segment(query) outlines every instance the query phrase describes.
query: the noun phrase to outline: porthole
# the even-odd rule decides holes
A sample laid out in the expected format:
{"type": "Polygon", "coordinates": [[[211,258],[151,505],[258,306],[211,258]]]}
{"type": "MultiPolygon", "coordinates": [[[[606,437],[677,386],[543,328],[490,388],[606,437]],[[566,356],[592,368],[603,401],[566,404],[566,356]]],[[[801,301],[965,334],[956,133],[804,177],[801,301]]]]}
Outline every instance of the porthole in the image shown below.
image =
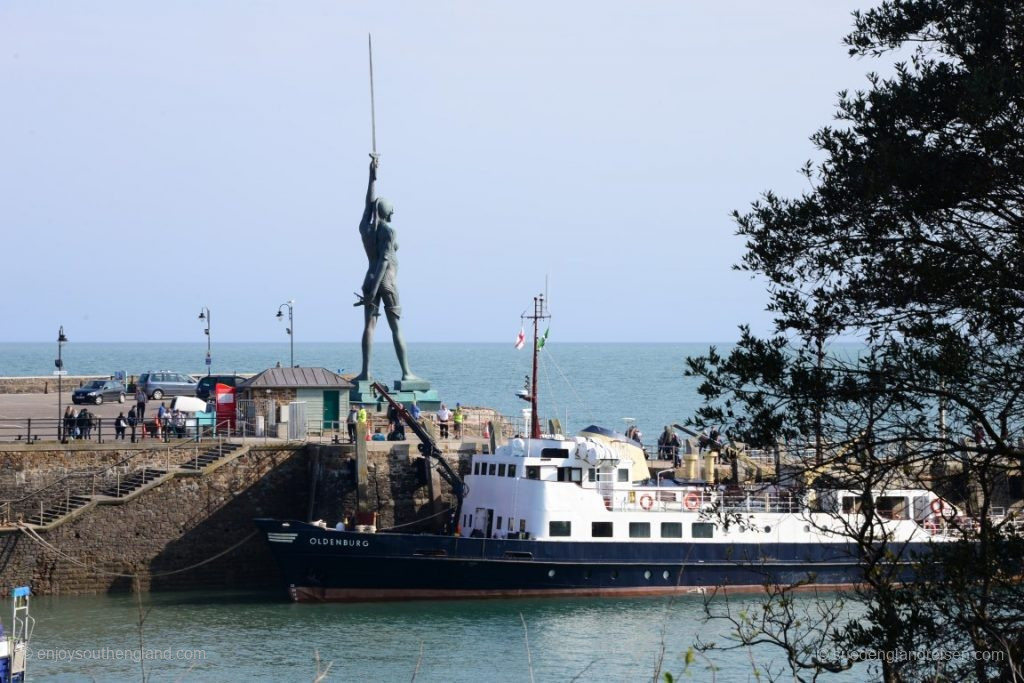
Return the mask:
{"type": "Polygon", "coordinates": [[[811,529],[810,525],[805,525],[804,528],[804,532],[810,532],[811,530],[811,529]]]}
{"type": "Polygon", "coordinates": [[[591,574],[590,570],[585,570],[583,573],[583,579],[586,580],[590,580],[591,576],[591,574]]]}
{"type": "Polygon", "coordinates": [[[650,579],[652,575],[650,571],[649,570],[645,570],[644,574],[644,578],[647,580],[649,580],[650,579]]]}
{"type": "Polygon", "coordinates": [[[614,569],[611,573],[611,579],[613,580],[617,580],[618,578],[618,571],[614,569]]]}
{"type": "Polygon", "coordinates": [[[670,574],[668,570],[664,570],[662,575],[664,580],[668,580],[670,574]]]}
{"type": "Polygon", "coordinates": [[[766,525],[764,528],[764,532],[766,533],[770,533],[772,531],[772,527],[770,525],[766,525]]]}
{"type": "Polygon", "coordinates": [[[548,571],[548,576],[549,578],[553,578],[554,577],[556,573],[554,569],[552,569],[548,571]]]}

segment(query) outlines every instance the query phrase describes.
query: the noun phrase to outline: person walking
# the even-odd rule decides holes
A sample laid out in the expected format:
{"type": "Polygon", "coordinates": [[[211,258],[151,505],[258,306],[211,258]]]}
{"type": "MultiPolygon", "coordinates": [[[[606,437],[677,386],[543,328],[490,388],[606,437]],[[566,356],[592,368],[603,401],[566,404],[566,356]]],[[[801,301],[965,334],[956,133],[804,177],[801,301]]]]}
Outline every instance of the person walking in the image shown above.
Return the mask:
{"type": "Polygon", "coordinates": [[[358,418],[358,408],[354,405],[352,405],[347,416],[347,431],[350,444],[355,442],[356,425],[358,418]]]}
{"type": "Polygon", "coordinates": [[[437,411],[437,415],[439,426],[439,430],[440,438],[445,439],[449,438],[449,422],[452,416],[452,412],[442,403],[439,410],[437,411]]]}
{"type": "Polygon", "coordinates": [[[369,439],[369,431],[368,414],[366,410],[365,404],[360,404],[359,409],[357,413],[357,424],[361,424],[364,426],[367,437],[365,438],[369,439]]]}
{"type": "Polygon", "coordinates": [[[658,442],[658,447],[659,459],[664,460],[672,460],[675,468],[680,466],[679,448],[681,444],[676,434],[670,427],[666,425],[663,432],[659,437],[658,442]]]}
{"type": "Polygon", "coordinates": [[[135,394],[136,406],[136,417],[140,425],[144,424],[144,420],[147,398],[146,392],[139,386],[135,394]]]}
{"type": "Polygon", "coordinates": [[[128,422],[124,415],[123,410],[115,420],[114,427],[115,425],[115,440],[119,439],[124,441],[128,423],[128,422]]]}
{"type": "Polygon", "coordinates": [[[92,425],[91,422],[91,415],[86,408],[83,407],[77,417],[76,424],[79,437],[87,440],[89,439],[92,425]]]}

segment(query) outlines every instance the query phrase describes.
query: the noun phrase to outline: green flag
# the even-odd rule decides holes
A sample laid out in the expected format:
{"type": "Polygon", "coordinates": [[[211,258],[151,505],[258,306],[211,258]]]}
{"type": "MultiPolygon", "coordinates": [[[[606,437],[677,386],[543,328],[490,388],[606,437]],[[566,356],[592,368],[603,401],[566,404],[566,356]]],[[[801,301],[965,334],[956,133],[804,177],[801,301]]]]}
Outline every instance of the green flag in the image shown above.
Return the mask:
{"type": "Polygon", "coordinates": [[[538,350],[544,347],[550,331],[550,328],[547,328],[542,336],[538,338],[537,345],[538,350]]]}

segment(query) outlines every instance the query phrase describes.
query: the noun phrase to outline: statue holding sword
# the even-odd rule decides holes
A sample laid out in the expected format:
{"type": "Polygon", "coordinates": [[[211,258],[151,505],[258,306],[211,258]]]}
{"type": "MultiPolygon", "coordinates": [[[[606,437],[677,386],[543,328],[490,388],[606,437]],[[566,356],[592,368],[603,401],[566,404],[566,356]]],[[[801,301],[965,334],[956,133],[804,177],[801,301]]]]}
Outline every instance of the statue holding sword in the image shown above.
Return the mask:
{"type": "Polygon", "coordinates": [[[361,295],[357,292],[355,306],[364,306],[365,325],[362,337],[362,369],[356,380],[370,380],[370,361],[374,333],[382,305],[392,333],[395,350],[402,373],[402,381],[419,380],[409,369],[404,339],[401,334],[399,320],[401,312],[397,282],[398,263],[397,256],[398,245],[395,232],[391,225],[394,209],[388,201],[376,196],[375,186],[380,157],[376,151],[375,130],[375,115],[373,107],[372,43],[370,49],[370,67],[372,147],[368,186],[364,211],[359,226],[359,231],[368,260],[368,268],[363,282],[361,295]]]}

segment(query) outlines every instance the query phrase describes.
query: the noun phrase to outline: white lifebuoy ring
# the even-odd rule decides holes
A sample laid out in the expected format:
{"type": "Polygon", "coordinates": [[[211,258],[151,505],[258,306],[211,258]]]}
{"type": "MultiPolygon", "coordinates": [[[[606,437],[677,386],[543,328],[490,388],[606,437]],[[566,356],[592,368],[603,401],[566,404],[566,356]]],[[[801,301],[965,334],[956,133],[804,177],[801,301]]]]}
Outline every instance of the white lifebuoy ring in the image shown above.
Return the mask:
{"type": "Polygon", "coordinates": [[[640,505],[642,509],[646,510],[650,510],[653,505],[653,499],[649,494],[644,494],[640,499],[640,505]]]}
{"type": "Polygon", "coordinates": [[[693,491],[689,491],[683,498],[683,504],[686,509],[691,510],[695,510],[699,508],[700,504],[700,498],[699,494],[693,491]]]}

